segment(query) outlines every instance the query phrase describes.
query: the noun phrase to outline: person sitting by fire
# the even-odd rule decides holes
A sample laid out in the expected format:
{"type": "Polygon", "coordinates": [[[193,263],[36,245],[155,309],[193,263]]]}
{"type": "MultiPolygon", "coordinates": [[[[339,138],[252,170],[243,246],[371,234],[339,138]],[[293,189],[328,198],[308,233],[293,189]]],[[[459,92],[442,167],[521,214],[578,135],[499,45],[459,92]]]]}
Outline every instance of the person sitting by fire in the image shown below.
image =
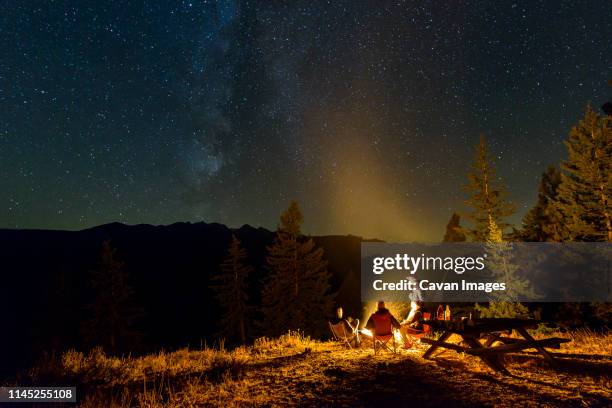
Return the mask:
{"type": "Polygon", "coordinates": [[[423,320],[423,315],[422,311],[423,305],[423,301],[411,301],[411,308],[409,313],[407,317],[400,324],[401,326],[400,331],[404,339],[404,348],[411,348],[413,344],[411,334],[419,334],[423,332],[423,325],[420,320],[423,320]]]}
{"type": "Polygon", "coordinates": [[[384,301],[379,301],[377,305],[377,311],[372,314],[369,318],[366,324],[366,328],[376,333],[376,325],[375,321],[378,319],[383,320],[389,319],[392,327],[396,329],[400,329],[400,324],[397,320],[385,306],[384,301]]]}
{"type": "Polygon", "coordinates": [[[336,318],[331,319],[330,322],[332,325],[336,325],[340,323],[344,324],[348,333],[355,333],[355,336],[351,342],[352,346],[359,347],[361,343],[359,336],[358,328],[359,324],[359,319],[354,320],[350,316],[345,319],[343,316],[343,308],[339,306],[336,310],[336,318]]]}

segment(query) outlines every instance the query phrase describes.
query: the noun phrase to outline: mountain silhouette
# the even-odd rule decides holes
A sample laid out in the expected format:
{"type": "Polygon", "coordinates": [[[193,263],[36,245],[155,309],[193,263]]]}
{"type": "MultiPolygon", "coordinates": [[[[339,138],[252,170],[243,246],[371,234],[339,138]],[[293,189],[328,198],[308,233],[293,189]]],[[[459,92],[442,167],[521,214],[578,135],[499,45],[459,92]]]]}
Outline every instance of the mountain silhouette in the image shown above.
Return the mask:
{"type": "MultiPolygon", "coordinates": [[[[45,351],[60,351],[70,348],[84,349],[80,328],[86,316],[86,307],[92,295],[88,282],[88,273],[98,265],[102,242],[109,239],[128,276],[128,282],[134,292],[131,301],[145,312],[135,325],[143,340],[128,351],[134,353],[188,346],[199,347],[202,342],[213,343],[220,312],[209,288],[211,276],[219,272],[219,265],[226,255],[232,234],[236,235],[248,253],[248,261],[255,269],[250,278],[250,296],[253,303],[258,304],[261,285],[267,273],[265,266],[266,247],[273,241],[274,232],[246,225],[234,230],[220,223],[175,223],[168,226],[107,224],[79,231],[0,229],[0,251],[2,284],[0,290],[4,320],[0,346],[3,372],[8,373],[31,364],[45,351]]],[[[332,288],[337,294],[336,301],[350,315],[359,317],[361,313],[360,292],[360,245],[363,239],[355,236],[314,236],[315,243],[324,249],[332,277],[332,288]]]]}

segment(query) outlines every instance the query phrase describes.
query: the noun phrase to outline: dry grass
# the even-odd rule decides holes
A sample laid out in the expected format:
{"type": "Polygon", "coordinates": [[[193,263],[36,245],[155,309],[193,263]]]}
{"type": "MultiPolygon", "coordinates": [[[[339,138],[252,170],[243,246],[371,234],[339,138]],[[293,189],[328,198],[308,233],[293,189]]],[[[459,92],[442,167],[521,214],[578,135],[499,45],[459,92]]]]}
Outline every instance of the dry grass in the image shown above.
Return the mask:
{"type": "Polygon", "coordinates": [[[439,406],[609,406],[612,398],[612,335],[599,335],[586,331],[553,334],[573,339],[554,352],[558,356],[559,368],[550,368],[536,352],[507,355],[505,360],[512,376],[505,376],[493,373],[476,358],[448,350],[427,361],[420,358],[427,346],[419,345],[394,355],[387,353],[374,357],[368,345],[356,350],[348,350],[335,343],[314,341],[297,333],[289,333],[277,339],[258,339],[252,347],[227,350],[222,347],[166,352],[135,358],[112,358],[97,350],[85,354],[73,351],[56,358],[50,358],[30,373],[29,380],[35,384],[77,384],[81,407],[184,407],[217,406],[370,406],[392,405],[439,406]]]}

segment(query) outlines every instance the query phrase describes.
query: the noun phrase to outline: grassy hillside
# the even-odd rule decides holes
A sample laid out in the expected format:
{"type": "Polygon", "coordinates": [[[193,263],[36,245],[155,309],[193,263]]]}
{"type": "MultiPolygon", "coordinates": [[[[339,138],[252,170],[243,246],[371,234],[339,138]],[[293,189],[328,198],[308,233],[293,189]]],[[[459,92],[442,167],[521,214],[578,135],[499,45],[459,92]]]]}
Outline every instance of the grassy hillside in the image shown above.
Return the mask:
{"type": "Polygon", "coordinates": [[[386,404],[421,406],[609,406],[612,396],[612,335],[598,335],[585,331],[554,334],[572,339],[556,352],[560,366],[552,370],[536,352],[507,355],[507,366],[513,376],[504,376],[493,373],[476,358],[448,351],[429,360],[421,359],[425,346],[419,345],[410,350],[402,350],[396,355],[384,353],[375,357],[366,343],[361,349],[349,350],[335,343],[313,341],[292,332],[277,339],[258,339],[252,347],[225,350],[222,344],[214,347],[203,345],[199,350],[185,349],[169,353],[164,352],[137,358],[117,358],[107,356],[98,349],[86,354],[74,351],[58,356],[50,356],[26,375],[18,379],[18,384],[77,384],[81,407],[118,406],[162,407],[219,406],[382,406],[386,404]]]}

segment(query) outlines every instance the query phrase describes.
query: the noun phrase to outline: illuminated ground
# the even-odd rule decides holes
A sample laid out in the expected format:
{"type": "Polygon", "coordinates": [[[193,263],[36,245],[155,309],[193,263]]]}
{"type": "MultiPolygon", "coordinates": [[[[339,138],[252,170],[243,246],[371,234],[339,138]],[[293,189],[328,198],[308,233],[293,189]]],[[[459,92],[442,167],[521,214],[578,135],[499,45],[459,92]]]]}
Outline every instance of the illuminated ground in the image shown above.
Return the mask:
{"type": "Polygon", "coordinates": [[[229,352],[210,349],[157,354],[137,359],[113,359],[99,353],[86,356],[79,353],[69,353],[59,362],[50,362],[33,373],[37,382],[45,380],[76,382],[84,399],[82,406],[234,406],[509,406],[608,406],[612,401],[612,351],[608,348],[612,337],[580,333],[571,336],[575,340],[558,350],[559,368],[552,369],[535,353],[514,354],[507,357],[507,366],[512,373],[511,377],[495,374],[473,357],[447,351],[431,360],[421,359],[424,345],[394,355],[387,353],[374,357],[370,348],[348,350],[336,344],[313,342],[294,336],[259,342],[253,347],[229,352]]]}

